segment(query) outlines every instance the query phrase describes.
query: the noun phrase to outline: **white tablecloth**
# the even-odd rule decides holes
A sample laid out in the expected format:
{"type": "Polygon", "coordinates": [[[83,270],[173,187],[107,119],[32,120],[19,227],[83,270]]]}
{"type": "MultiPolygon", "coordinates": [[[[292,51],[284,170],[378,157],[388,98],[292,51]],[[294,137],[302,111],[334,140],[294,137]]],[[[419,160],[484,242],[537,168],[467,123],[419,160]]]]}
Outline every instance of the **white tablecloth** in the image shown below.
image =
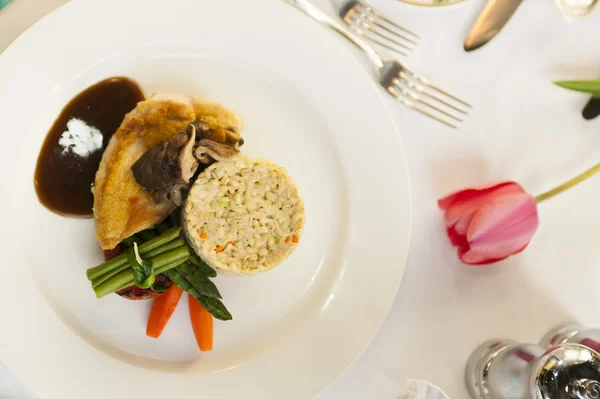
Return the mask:
{"type": "MultiPolygon", "coordinates": [[[[389,317],[368,349],[344,375],[321,395],[320,399],[347,398],[395,398],[405,378],[423,379],[439,386],[453,399],[468,398],[463,379],[464,364],[473,348],[485,339],[497,336],[536,343],[548,329],[558,324],[575,321],[598,327],[600,264],[600,176],[540,206],[541,226],[529,248],[522,254],[497,265],[479,268],[460,265],[447,241],[436,199],[449,191],[469,185],[504,179],[515,179],[536,195],[600,161],[600,119],[585,123],[579,113],[588,98],[552,87],[551,80],[600,77],[600,11],[582,21],[570,22],[563,19],[549,0],[531,0],[524,3],[501,34],[488,45],[473,53],[465,53],[461,45],[483,3],[479,0],[470,0],[460,5],[435,9],[415,7],[389,0],[370,0],[376,8],[423,36],[419,48],[405,61],[414,69],[474,104],[473,112],[459,130],[448,129],[404,108],[390,99],[386,99],[404,142],[412,183],[413,215],[413,235],[405,277],[389,317]]],[[[0,13],[0,49],[7,45],[16,35],[63,0],[17,0],[0,13]]],[[[0,368],[0,388],[13,383],[6,371],[0,368]]],[[[318,0],[317,4],[329,7],[327,0],[318,0]]]]}

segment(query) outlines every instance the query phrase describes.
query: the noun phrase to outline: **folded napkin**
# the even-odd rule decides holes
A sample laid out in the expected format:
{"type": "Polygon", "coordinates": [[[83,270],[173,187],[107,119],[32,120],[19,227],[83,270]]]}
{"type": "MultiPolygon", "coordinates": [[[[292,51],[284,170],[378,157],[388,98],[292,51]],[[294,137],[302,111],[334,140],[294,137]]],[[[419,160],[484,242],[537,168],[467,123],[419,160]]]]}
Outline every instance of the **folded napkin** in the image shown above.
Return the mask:
{"type": "Polygon", "coordinates": [[[341,379],[322,395],[318,399],[359,398],[398,399],[450,399],[440,388],[426,381],[406,378],[403,373],[399,373],[393,368],[387,369],[379,362],[380,358],[376,355],[362,359],[349,369],[341,379]]]}
{"type": "Polygon", "coordinates": [[[419,380],[406,380],[405,384],[402,391],[398,397],[398,399],[449,399],[449,397],[439,388],[427,382],[419,380]]]}
{"type": "Polygon", "coordinates": [[[13,0],[0,0],[0,9],[1,9],[13,0]]]}

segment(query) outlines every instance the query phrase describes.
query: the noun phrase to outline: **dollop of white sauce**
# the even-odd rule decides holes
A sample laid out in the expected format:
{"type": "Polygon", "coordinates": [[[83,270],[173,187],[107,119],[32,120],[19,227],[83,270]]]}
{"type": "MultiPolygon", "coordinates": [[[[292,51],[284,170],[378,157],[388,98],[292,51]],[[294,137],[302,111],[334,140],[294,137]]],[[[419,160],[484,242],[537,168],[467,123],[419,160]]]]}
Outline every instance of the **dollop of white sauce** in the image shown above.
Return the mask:
{"type": "Polygon", "coordinates": [[[63,132],[58,144],[64,148],[62,152],[64,154],[68,153],[69,151],[83,158],[85,158],[102,148],[103,136],[101,132],[96,128],[87,124],[82,120],[75,118],[73,118],[67,122],[67,131],[63,132]]]}

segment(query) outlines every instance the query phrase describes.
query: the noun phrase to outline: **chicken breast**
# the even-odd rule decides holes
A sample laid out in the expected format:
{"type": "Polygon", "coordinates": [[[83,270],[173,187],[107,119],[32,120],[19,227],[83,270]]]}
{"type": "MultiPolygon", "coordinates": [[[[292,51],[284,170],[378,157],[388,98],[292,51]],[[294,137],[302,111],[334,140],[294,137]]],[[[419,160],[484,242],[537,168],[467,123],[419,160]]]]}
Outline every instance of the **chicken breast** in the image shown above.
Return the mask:
{"type": "Polygon", "coordinates": [[[113,249],[125,238],[158,223],[168,216],[177,206],[170,200],[155,202],[152,195],[136,182],[131,167],[146,151],[160,143],[168,140],[178,132],[185,130],[189,123],[198,120],[208,123],[213,130],[230,130],[239,134],[243,130],[244,124],[242,118],[236,113],[217,103],[196,97],[177,94],[164,94],[158,93],[151,96],[148,100],[138,103],[137,107],[125,117],[120,127],[110,140],[104,153],[95,179],[94,198],[94,214],[96,230],[96,237],[103,249],[113,249]]]}

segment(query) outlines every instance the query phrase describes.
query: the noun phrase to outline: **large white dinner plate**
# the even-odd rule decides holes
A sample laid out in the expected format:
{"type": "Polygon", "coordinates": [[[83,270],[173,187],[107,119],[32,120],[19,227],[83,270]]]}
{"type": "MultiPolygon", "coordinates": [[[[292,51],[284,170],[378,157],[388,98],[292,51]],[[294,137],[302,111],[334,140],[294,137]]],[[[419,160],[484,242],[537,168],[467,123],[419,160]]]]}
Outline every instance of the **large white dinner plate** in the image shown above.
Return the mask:
{"type": "Polygon", "coordinates": [[[0,131],[5,140],[0,149],[0,175],[6,191],[0,198],[4,221],[1,231],[0,360],[43,398],[210,397],[308,398],[318,393],[340,375],[363,350],[385,318],[403,275],[409,235],[409,186],[401,142],[373,82],[339,40],[290,7],[275,0],[115,1],[78,1],[65,5],[31,27],[0,56],[0,131]],[[287,168],[301,189],[307,208],[306,232],[295,254],[279,268],[259,276],[237,279],[220,277],[215,280],[235,320],[215,323],[215,351],[201,354],[195,344],[183,300],[159,341],[144,336],[150,302],[129,302],[114,295],[97,301],[86,279],[85,269],[102,261],[91,220],[67,219],[51,213],[38,203],[33,187],[34,164],[44,136],[65,103],[88,85],[115,74],[134,77],[148,94],[157,91],[182,92],[204,96],[238,110],[246,120],[244,152],[273,160],[287,168]]]}

